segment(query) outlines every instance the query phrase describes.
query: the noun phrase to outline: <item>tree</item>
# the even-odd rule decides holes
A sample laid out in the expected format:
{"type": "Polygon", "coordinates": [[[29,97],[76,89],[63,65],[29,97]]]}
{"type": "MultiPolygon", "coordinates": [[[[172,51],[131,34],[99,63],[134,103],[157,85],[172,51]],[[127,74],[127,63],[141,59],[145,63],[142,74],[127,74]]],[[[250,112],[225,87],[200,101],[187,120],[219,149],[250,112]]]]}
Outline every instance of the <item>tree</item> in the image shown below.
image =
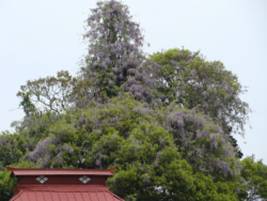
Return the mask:
{"type": "Polygon", "coordinates": [[[234,133],[244,133],[244,126],[248,117],[249,108],[247,103],[240,99],[240,95],[243,91],[243,90],[236,76],[226,69],[222,63],[218,61],[207,61],[197,52],[191,52],[185,49],[171,49],[164,52],[156,53],[149,58],[160,65],[155,72],[159,72],[156,80],[161,80],[161,84],[159,88],[158,93],[164,103],[169,103],[174,102],[186,108],[202,112],[212,118],[223,129],[224,133],[235,148],[237,153],[237,156],[242,157],[242,153],[239,148],[236,140],[233,136],[234,133]]]}
{"type": "Polygon", "coordinates": [[[0,174],[0,195],[1,201],[9,201],[12,196],[12,192],[15,185],[15,183],[14,179],[11,178],[10,173],[11,172],[5,171],[1,171],[0,174]]]}
{"type": "Polygon", "coordinates": [[[238,160],[237,160],[235,147],[230,143],[228,136],[224,133],[222,128],[207,116],[200,113],[175,106],[175,104],[171,104],[170,106],[167,106],[162,114],[158,114],[162,119],[164,127],[173,135],[175,143],[185,159],[197,170],[211,175],[215,178],[231,178],[240,174],[240,165],[238,160]]]}
{"type": "Polygon", "coordinates": [[[162,94],[160,93],[160,89],[162,88],[164,84],[162,81],[160,71],[160,66],[154,62],[150,61],[146,59],[144,62],[135,69],[131,69],[131,71],[129,71],[129,75],[127,80],[123,85],[123,90],[127,92],[130,92],[137,100],[148,103],[152,107],[158,107],[162,105],[162,94]]]}
{"type": "Polygon", "coordinates": [[[22,158],[26,151],[24,147],[25,143],[25,139],[18,135],[13,135],[10,133],[1,133],[0,136],[0,170],[2,170],[7,166],[12,164],[16,164],[22,158]]]}
{"type": "MultiPolygon", "coordinates": [[[[208,61],[199,54],[183,49],[172,49],[145,57],[142,52],[143,38],[138,24],[133,21],[127,6],[115,0],[98,2],[96,9],[92,9],[91,15],[87,20],[88,29],[85,37],[89,42],[89,50],[79,76],[74,77],[64,70],[55,75],[31,81],[22,87],[18,94],[22,99],[21,104],[25,113],[23,120],[15,124],[16,131],[0,136],[0,143],[8,146],[0,146],[0,163],[2,167],[12,164],[21,167],[71,167],[82,168],[113,169],[115,174],[107,181],[110,188],[128,201],[148,201],[152,200],[171,201],[177,200],[186,201],[232,201],[265,198],[266,184],[265,164],[248,159],[242,161],[237,157],[239,149],[233,136],[236,131],[242,132],[248,112],[248,105],[239,97],[243,90],[236,76],[226,69],[222,63],[217,61],[208,61]]],[[[0,174],[0,187],[4,189],[1,193],[10,196],[9,178],[0,174]]]]}
{"type": "Polygon", "coordinates": [[[235,130],[243,131],[249,109],[248,108],[248,104],[240,99],[240,95],[243,91],[243,90],[236,76],[226,69],[222,63],[218,61],[207,61],[197,52],[191,52],[185,49],[171,49],[164,52],[156,53],[150,56],[151,60],[161,65],[161,67],[159,72],[162,77],[161,79],[165,84],[161,91],[166,102],[170,102],[174,101],[178,104],[182,104],[185,108],[198,110],[210,116],[215,121],[221,125],[226,133],[230,133],[235,130]]]}
{"type": "Polygon", "coordinates": [[[22,99],[20,104],[22,107],[27,117],[34,114],[38,114],[42,113],[51,112],[59,114],[64,111],[70,108],[73,104],[72,96],[73,90],[75,86],[76,80],[70,75],[68,71],[59,71],[56,76],[50,76],[31,81],[28,81],[26,85],[21,86],[20,90],[16,95],[22,99]]]}
{"type": "Polygon", "coordinates": [[[86,59],[86,66],[81,70],[85,79],[89,79],[93,81],[93,87],[90,89],[95,98],[104,99],[107,97],[111,97],[118,94],[120,86],[126,81],[128,72],[130,69],[134,69],[141,63],[143,58],[141,50],[143,43],[143,38],[138,24],[132,21],[132,18],[129,13],[128,7],[115,0],[103,1],[97,3],[97,8],[91,10],[91,14],[87,21],[89,29],[85,35],[85,37],[89,42],[89,50],[86,59]]]}
{"type": "MultiPolygon", "coordinates": [[[[108,103],[101,104],[97,103],[92,103],[86,108],[74,111],[69,111],[56,120],[47,125],[47,128],[37,135],[39,136],[27,137],[31,140],[27,143],[28,149],[21,159],[28,164],[34,164],[35,167],[67,167],[108,169],[113,169],[115,173],[114,177],[109,180],[109,185],[115,193],[124,197],[128,200],[142,200],[147,201],[155,199],[164,200],[177,200],[180,196],[181,200],[191,201],[200,200],[237,200],[235,193],[236,186],[228,189],[220,186],[217,182],[209,173],[198,169],[191,161],[184,158],[184,156],[182,144],[175,143],[173,131],[167,129],[168,125],[162,124],[162,119],[158,116],[165,116],[166,110],[160,115],[161,111],[153,110],[147,105],[141,103],[125,93],[124,95],[110,99],[108,103]]],[[[191,149],[201,149],[205,152],[205,148],[191,146],[191,149]]],[[[209,143],[208,138],[202,136],[202,140],[207,140],[207,147],[209,143]]],[[[210,157],[214,154],[207,152],[205,157],[210,157]]],[[[223,173],[219,172],[215,174],[224,177],[223,173]]],[[[24,137],[31,133],[23,133],[24,137]]],[[[201,168],[203,168],[205,163],[203,162],[201,168]]]]}
{"type": "Polygon", "coordinates": [[[267,200],[267,166],[265,165],[260,161],[255,161],[254,157],[248,157],[242,160],[242,170],[241,174],[244,179],[245,184],[246,196],[245,200],[248,201],[267,200]]]}

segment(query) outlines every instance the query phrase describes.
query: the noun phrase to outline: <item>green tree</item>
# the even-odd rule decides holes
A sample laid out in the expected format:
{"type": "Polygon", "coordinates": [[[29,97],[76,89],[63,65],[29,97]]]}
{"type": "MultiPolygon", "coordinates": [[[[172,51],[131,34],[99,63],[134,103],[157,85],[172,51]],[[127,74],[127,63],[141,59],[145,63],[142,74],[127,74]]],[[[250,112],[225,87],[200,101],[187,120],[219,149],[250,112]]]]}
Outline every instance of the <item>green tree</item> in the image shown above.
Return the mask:
{"type": "Polygon", "coordinates": [[[25,153],[26,151],[24,147],[25,143],[25,138],[24,140],[22,136],[16,134],[6,133],[1,133],[0,136],[0,170],[4,169],[7,166],[11,164],[16,164],[21,158],[25,153]]]}
{"type": "Polygon", "coordinates": [[[191,52],[185,49],[171,49],[164,52],[156,53],[149,58],[160,65],[160,69],[161,79],[165,84],[161,91],[166,102],[170,102],[174,101],[179,104],[182,104],[185,108],[198,110],[210,116],[215,121],[221,125],[226,133],[229,133],[235,129],[243,132],[245,122],[246,122],[248,111],[248,105],[240,99],[240,95],[243,91],[243,90],[236,76],[231,72],[225,69],[224,65],[218,61],[207,61],[197,52],[191,52]]]}
{"type": "Polygon", "coordinates": [[[238,147],[236,139],[233,137],[233,133],[244,133],[244,126],[248,117],[249,108],[247,103],[241,100],[240,96],[243,91],[242,87],[238,81],[237,77],[227,70],[221,62],[217,61],[207,61],[197,52],[191,52],[185,49],[171,49],[164,52],[156,53],[150,56],[151,60],[159,64],[159,70],[155,71],[159,73],[158,77],[163,83],[158,90],[161,98],[166,103],[174,102],[181,105],[186,108],[202,112],[212,118],[215,122],[221,126],[228,139],[236,149],[238,156],[241,158],[242,154],[238,147]]]}
{"type": "Polygon", "coordinates": [[[10,199],[12,196],[12,192],[15,185],[15,180],[11,178],[10,173],[11,172],[5,171],[1,171],[0,174],[0,195],[1,201],[6,201],[10,200],[10,199]]]}
{"type": "MultiPolygon", "coordinates": [[[[24,163],[33,164],[37,167],[69,167],[111,169],[115,171],[114,177],[109,180],[109,185],[115,193],[124,197],[128,200],[176,200],[179,198],[186,200],[224,200],[237,200],[237,195],[235,194],[236,186],[231,188],[222,187],[217,184],[217,179],[210,175],[204,175],[211,173],[208,171],[204,171],[205,162],[201,160],[201,170],[187,158],[183,158],[185,152],[181,153],[186,147],[182,147],[182,144],[175,143],[173,130],[168,130],[169,126],[167,123],[162,124],[162,119],[158,116],[164,116],[167,112],[153,110],[147,105],[141,103],[125,93],[123,96],[112,98],[106,104],[92,103],[86,108],[74,111],[69,111],[56,120],[47,125],[46,130],[38,130],[42,132],[34,139],[28,144],[32,145],[22,158],[24,163]]],[[[204,147],[209,145],[209,139],[205,135],[198,138],[208,142],[203,148],[197,146],[192,146],[190,151],[202,149],[202,153],[206,151],[204,147]]],[[[224,173],[217,172],[218,178],[224,184],[224,173]]],[[[208,152],[200,159],[204,160],[204,157],[214,158],[213,153],[208,152]]],[[[210,160],[208,165],[212,165],[212,160],[210,160]]],[[[226,158],[219,158],[223,161],[226,158]]],[[[30,135],[26,133],[23,135],[30,135]]]]}
{"type": "MultiPolygon", "coordinates": [[[[21,89],[17,95],[22,98],[21,104],[25,113],[24,120],[14,123],[15,132],[0,136],[0,152],[0,163],[2,170],[5,166],[14,165],[20,167],[72,167],[81,168],[114,169],[115,175],[107,182],[110,188],[128,201],[148,201],[152,200],[171,201],[177,200],[186,201],[233,201],[266,198],[266,166],[249,158],[242,161],[237,157],[239,149],[233,136],[236,131],[242,132],[248,112],[248,105],[239,98],[243,90],[236,76],[226,69],[222,63],[217,61],[208,61],[199,54],[183,49],[173,49],[153,54],[147,58],[142,53],[143,38],[138,24],[133,21],[127,6],[115,0],[99,2],[96,8],[91,10],[91,15],[87,20],[88,29],[84,37],[90,42],[87,55],[79,76],[73,77],[67,71],[62,71],[55,75],[27,82],[21,89]]],[[[7,173],[0,173],[0,197],[7,200],[11,193],[10,178],[7,173]]]]}
{"type": "Polygon", "coordinates": [[[248,157],[242,160],[242,170],[241,174],[245,181],[244,182],[245,184],[246,196],[245,200],[248,201],[267,200],[267,166],[265,165],[260,161],[255,161],[254,157],[248,157]]]}
{"type": "Polygon", "coordinates": [[[31,81],[28,81],[26,85],[21,86],[20,90],[16,95],[22,99],[20,105],[22,106],[26,116],[31,116],[29,115],[44,113],[49,112],[53,112],[59,114],[71,108],[73,104],[73,98],[72,96],[74,89],[76,81],[69,73],[68,71],[59,71],[56,76],[50,76],[31,81]]]}

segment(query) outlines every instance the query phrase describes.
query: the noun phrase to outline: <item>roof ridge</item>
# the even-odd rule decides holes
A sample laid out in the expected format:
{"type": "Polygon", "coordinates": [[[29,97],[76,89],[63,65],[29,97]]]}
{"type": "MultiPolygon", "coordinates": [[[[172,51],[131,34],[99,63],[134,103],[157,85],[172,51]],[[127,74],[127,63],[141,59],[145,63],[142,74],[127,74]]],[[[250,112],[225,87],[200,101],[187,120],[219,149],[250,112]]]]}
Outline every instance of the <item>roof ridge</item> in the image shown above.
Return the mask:
{"type": "Polygon", "coordinates": [[[112,176],[113,172],[110,170],[106,170],[88,169],[72,169],[68,168],[64,169],[58,169],[52,168],[48,169],[44,169],[38,168],[40,169],[26,168],[13,168],[9,167],[8,170],[11,171],[13,175],[18,176],[25,176],[48,175],[52,176],[67,175],[69,176],[74,175],[85,175],[104,176],[112,176]]]}
{"type": "Polygon", "coordinates": [[[27,170],[36,171],[34,170],[39,171],[39,170],[46,171],[51,171],[49,170],[54,171],[52,170],[58,171],[56,170],[60,171],[64,170],[77,171],[92,171],[107,172],[107,171],[112,172],[112,170],[110,169],[100,170],[102,169],[97,169],[81,168],[22,168],[10,167],[10,166],[6,168],[11,171],[18,170],[27,170]]]}

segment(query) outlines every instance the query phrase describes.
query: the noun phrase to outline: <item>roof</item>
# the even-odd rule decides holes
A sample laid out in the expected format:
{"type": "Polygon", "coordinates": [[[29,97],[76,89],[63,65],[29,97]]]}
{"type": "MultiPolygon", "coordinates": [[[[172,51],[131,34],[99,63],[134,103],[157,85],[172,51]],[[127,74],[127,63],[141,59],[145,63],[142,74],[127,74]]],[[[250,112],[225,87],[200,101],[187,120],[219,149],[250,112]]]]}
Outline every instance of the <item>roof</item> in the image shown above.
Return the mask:
{"type": "Polygon", "coordinates": [[[14,168],[9,168],[13,175],[18,178],[18,182],[15,191],[15,196],[9,201],[79,201],[123,201],[123,200],[111,192],[105,185],[107,177],[112,175],[112,172],[109,170],[100,170],[78,169],[36,169],[14,168]]]}
{"type": "Polygon", "coordinates": [[[55,176],[64,175],[64,176],[71,175],[88,175],[95,176],[112,176],[112,171],[108,170],[100,170],[82,169],[35,169],[17,168],[9,168],[10,171],[12,171],[13,175],[18,176],[34,176],[41,175],[46,176],[51,175],[55,176]]]}
{"type": "Polygon", "coordinates": [[[98,186],[90,185],[86,186],[80,185],[67,186],[63,185],[55,185],[41,186],[35,185],[37,186],[28,186],[20,189],[19,193],[14,196],[10,201],[64,201],[62,200],[71,201],[123,201],[122,199],[115,195],[111,192],[104,186],[98,186]]]}

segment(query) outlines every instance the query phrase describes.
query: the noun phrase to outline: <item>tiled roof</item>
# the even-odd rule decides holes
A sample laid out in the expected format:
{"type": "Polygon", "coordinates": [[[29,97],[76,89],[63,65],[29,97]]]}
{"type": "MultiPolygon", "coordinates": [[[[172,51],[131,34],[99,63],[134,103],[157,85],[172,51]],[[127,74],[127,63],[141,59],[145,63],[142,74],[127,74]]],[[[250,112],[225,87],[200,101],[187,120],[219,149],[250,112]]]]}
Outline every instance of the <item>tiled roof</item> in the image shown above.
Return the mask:
{"type": "Polygon", "coordinates": [[[111,192],[105,186],[87,185],[86,186],[80,185],[72,185],[74,186],[68,185],[69,186],[63,185],[34,185],[30,186],[28,185],[24,187],[21,186],[19,193],[14,196],[10,201],[123,201],[122,199],[115,195],[111,192]]]}

